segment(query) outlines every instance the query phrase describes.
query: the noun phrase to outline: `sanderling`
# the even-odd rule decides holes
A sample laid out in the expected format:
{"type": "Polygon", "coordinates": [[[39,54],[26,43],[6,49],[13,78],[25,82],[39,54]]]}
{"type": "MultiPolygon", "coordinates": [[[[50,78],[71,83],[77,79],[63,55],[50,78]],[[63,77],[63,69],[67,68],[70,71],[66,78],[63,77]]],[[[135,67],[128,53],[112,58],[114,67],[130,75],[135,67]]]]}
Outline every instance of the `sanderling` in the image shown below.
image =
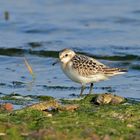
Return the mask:
{"type": "Polygon", "coordinates": [[[104,80],[106,80],[111,77],[117,75],[125,73],[128,70],[121,68],[111,68],[107,66],[93,58],[83,55],[75,53],[73,50],[69,49],[63,49],[59,54],[59,59],[61,63],[61,67],[64,73],[72,80],[76,82],[81,84],[82,85],[81,88],[80,96],[81,96],[85,88],[86,84],[89,84],[90,82],[90,86],[89,95],[92,91],[93,85],[93,83],[98,82],[104,80]]]}

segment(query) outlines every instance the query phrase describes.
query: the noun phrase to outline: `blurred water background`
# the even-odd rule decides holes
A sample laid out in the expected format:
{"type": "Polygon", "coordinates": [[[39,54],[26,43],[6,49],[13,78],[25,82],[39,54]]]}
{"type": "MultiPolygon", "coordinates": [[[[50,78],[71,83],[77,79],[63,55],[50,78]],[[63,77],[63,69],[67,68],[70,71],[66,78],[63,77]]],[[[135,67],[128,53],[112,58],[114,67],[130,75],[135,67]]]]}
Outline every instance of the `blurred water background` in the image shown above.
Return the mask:
{"type": "MultiPolygon", "coordinates": [[[[52,64],[56,59],[60,50],[66,48],[71,48],[78,52],[91,56],[112,67],[121,67],[128,68],[129,72],[124,75],[115,77],[110,80],[96,83],[94,92],[99,93],[112,92],[118,95],[131,98],[138,100],[140,99],[140,0],[119,0],[115,1],[111,0],[52,0],[49,1],[45,0],[0,0],[0,96],[8,95],[12,93],[21,95],[22,96],[33,95],[37,96],[42,95],[48,95],[57,98],[72,98],[72,95],[78,95],[80,91],[80,85],[73,82],[66,77],[61,70],[59,64],[53,67],[52,64]],[[24,57],[26,57],[31,65],[36,75],[35,81],[31,84],[32,78],[24,64],[24,57]]],[[[85,92],[86,94],[88,87],[85,92]]]]}

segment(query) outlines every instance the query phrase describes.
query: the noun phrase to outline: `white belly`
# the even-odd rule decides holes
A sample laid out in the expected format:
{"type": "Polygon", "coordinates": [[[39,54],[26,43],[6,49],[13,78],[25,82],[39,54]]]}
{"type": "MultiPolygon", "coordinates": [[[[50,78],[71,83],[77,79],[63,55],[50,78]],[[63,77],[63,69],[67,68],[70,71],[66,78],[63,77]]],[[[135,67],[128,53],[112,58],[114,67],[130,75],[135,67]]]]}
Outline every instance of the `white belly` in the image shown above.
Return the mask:
{"type": "Polygon", "coordinates": [[[72,80],[78,83],[80,83],[84,85],[88,83],[94,83],[102,80],[106,80],[108,78],[103,75],[101,74],[92,75],[87,77],[79,75],[77,71],[72,68],[70,64],[65,67],[65,65],[61,64],[61,67],[64,73],[72,80]]]}

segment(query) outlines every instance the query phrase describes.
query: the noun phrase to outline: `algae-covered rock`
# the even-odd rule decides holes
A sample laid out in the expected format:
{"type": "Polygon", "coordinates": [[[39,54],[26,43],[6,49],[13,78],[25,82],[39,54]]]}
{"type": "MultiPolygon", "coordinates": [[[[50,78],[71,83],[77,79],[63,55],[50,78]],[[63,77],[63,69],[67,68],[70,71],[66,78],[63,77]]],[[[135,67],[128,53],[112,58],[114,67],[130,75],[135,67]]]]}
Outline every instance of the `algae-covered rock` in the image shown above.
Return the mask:
{"type": "Polygon", "coordinates": [[[96,98],[94,102],[95,103],[100,104],[98,105],[105,104],[119,104],[124,102],[127,100],[123,97],[119,96],[107,93],[103,94],[99,94],[96,98]]]}
{"type": "Polygon", "coordinates": [[[54,110],[67,111],[73,111],[79,108],[79,105],[73,104],[74,105],[66,104],[64,105],[59,102],[56,100],[52,100],[48,101],[45,101],[31,105],[32,106],[28,106],[25,108],[32,109],[43,111],[50,111],[54,110]]]}
{"type": "Polygon", "coordinates": [[[46,101],[34,104],[30,106],[27,106],[26,108],[38,110],[42,111],[46,111],[49,110],[47,111],[52,110],[57,110],[60,105],[61,104],[57,102],[59,101],[53,100],[49,100],[51,101],[46,101]]]}

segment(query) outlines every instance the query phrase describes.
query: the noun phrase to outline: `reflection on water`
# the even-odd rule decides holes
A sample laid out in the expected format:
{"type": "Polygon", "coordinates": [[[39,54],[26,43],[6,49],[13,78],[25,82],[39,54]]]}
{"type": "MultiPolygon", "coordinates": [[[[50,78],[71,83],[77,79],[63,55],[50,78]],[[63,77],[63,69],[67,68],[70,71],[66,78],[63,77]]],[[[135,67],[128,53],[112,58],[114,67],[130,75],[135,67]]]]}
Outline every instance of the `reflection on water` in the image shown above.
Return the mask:
{"type": "Polygon", "coordinates": [[[114,67],[124,67],[129,69],[129,72],[123,75],[112,78],[111,80],[105,81],[95,84],[95,93],[106,92],[113,92],[119,95],[136,99],[140,99],[140,91],[139,87],[140,83],[140,30],[140,10],[139,6],[140,2],[139,0],[129,1],[125,0],[111,1],[107,1],[103,0],[99,1],[82,0],[74,1],[65,1],[61,0],[47,1],[42,0],[38,1],[29,0],[30,2],[26,0],[24,1],[12,0],[14,1],[0,1],[0,78],[0,90],[1,96],[13,93],[17,93],[23,96],[30,95],[47,95],[59,98],[71,98],[71,95],[78,95],[80,91],[80,85],[77,84],[69,80],[62,72],[59,65],[52,66],[52,64],[58,57],[59,50],[66,48],[73,48],[76,52],[88,55],[95,58],[108,65],[114,67]],[[34,70],[36,75],[36,79],[33,83],[29,83],[32,79],[32,77],[25,66],[24,60],[25,55],[27,57],[34,70]],[[5,20],[4,15],[8,13],[8,20],[5,20]]]}

